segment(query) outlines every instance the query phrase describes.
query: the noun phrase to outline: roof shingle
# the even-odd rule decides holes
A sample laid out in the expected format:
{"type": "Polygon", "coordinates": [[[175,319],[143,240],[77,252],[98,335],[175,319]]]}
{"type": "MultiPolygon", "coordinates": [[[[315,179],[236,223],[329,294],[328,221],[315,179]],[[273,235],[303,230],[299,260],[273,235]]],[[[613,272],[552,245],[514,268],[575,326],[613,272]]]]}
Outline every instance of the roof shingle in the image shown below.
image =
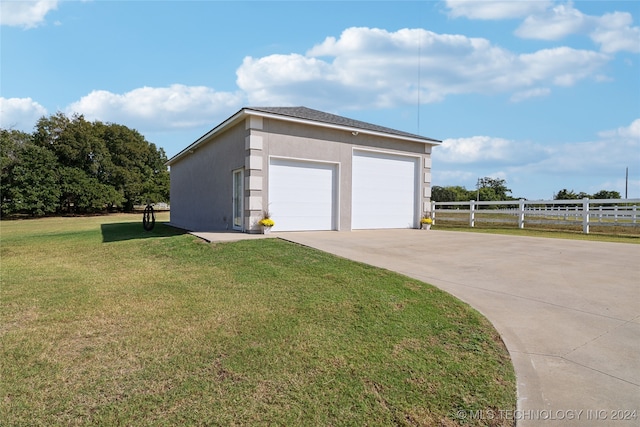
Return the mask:
{"type": "Polygon", "coordinates": [[[413,138],[421,139],[432,142],[442,142],[438,140],[373,124],[336,115],[316,110],[301,106],[295,107],[247,107],[243,110],[264,112],[283,116],[329,124],[344,126],[359,129],[372,131],[413,138]]]}

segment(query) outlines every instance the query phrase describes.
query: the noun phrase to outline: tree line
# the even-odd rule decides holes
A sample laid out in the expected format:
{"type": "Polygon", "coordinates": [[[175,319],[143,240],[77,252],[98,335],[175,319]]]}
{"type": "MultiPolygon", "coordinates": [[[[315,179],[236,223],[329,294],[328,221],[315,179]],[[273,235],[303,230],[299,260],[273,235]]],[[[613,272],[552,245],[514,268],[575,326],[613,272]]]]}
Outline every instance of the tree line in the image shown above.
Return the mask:
{"type": "MultiPolygon", "coordinates": [[[[436,202],[467,202],[471,200],[486,201],[510,201],[519,199],[511,196],[511,190],[504,179],[486,177],[478,179],[478,188],[469,190],[461,186],[432,186],[432,200],[436,202]]],[[[572,190],[563,189],[554,194],[554,200],[576,200],[584,198],[595,199],[620,199],[621,195],[618,191],[602,190],[593,194],[589,194],[582,192],[577,193],[572,190]]]]}
{"type": "Polygon", "coordinates": [[[164,150],[149,142],[137,131],[118,124],[86,121],[83,115],[68,116],[59,112],[49,117],[41,117],[31,134],[11,129],[0,129],[0,209],[3,216],[21,214],[40,216],[52,214],[86,214],[113,210],[132,211],[134,205],[169,201],[169,173],[165,164],[167,160],[164,150]]]}
{"type": "Polygon", "coordinates": [[[478,180],[478,187],[472,190],[468,190],[462,186],[444,186],[446,187],[436,186],[432,186],[432,201],[439,202],[449,202],[477,200],[484,201],[494,201],[517,200],[511,196],[512,190],[508,188],[505,179],[485,177],[478,180]]]}
{"type": "Polygon", "coordinates": [[[574,200],[586,198],[593,199],[621,199],[621,196],[619,192],[610,190],[602,190],[598,192],[593,194],[589,194],[584,192],[576,192],[572,190],[563,189],[554,194],[554,200],[574,200]]]}

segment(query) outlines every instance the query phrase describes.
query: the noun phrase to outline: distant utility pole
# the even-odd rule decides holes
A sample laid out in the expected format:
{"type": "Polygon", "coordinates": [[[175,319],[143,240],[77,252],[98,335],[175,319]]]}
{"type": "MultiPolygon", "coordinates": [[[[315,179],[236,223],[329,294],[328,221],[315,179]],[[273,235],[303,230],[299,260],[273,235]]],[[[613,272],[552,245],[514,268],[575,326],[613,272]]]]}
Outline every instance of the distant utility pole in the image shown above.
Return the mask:
{"type": "Polygon", "coordinates": [[[626,167],[625,182],[625,199],[629,198],[628,197],[628,167],[626,167]]]}

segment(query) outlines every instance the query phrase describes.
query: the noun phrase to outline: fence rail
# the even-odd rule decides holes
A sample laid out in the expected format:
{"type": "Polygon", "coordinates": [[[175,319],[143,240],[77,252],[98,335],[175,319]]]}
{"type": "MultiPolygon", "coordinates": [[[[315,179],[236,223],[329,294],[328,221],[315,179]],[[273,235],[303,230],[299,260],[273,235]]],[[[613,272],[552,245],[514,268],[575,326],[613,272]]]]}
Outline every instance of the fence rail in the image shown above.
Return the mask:
{"type": "Polygon", "coordinates": [[[524,228],[526,224],[571,224],[582,225],[582,233],[589,234],[590,225],[607,226],[640,227],[640,222],[638,218],[638,207],[640,199],[590,199],[586,198],[578,200],[535,200],[493,201],[437,202],[431,202],[431,215],[434,222],[439,218],[444,220],[449,219],[454,215],[459,218],[461,214],[468,214],[469,227],[475,227],[478,214],[482,214],[482,222],[497,223],[517,223],[519,228],[524,228]]]}

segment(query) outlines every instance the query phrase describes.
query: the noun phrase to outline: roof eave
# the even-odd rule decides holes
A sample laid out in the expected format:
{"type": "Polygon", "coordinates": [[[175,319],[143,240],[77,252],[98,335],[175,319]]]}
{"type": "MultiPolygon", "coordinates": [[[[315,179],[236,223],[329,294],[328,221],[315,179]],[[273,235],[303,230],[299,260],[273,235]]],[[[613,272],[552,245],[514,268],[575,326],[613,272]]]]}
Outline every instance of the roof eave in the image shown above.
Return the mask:
{"type": "Polygon", "coordinates": [[[413,137],[395,134],[379,131],[369,130],[357,127],[334,124],[309,119],[299,118],[261,111],[246,108],[247,111],[251,111],[251,115],[259,116],[265,118],[273,118],[279,120],[287,121],[295,123],[308,124],[321,127],[347,131],[350,132],[356,132],[359,134],[365,134],[379,136],[407,141],[416,142],[432,145],[439,145],[442,141],[424,137],[413,137]]]}
{"type": "Polygon", "coordinates": [[[254,116],[310,125],[350,132],[356,135],[363,134],[425,144],[428,145],[440,145],[442,141],[424,137],[414,137],[383,132],[365,129],[357,127],[341,125],[288,116],[256,110],[249,108],[244,108],[211,130],[174,156],[166,162],[166,166],[170,166],[185,156],[194,152],[197,148],[215,135],[220,133],[230,126],[236,123],[246,116],[254,116]]]}

